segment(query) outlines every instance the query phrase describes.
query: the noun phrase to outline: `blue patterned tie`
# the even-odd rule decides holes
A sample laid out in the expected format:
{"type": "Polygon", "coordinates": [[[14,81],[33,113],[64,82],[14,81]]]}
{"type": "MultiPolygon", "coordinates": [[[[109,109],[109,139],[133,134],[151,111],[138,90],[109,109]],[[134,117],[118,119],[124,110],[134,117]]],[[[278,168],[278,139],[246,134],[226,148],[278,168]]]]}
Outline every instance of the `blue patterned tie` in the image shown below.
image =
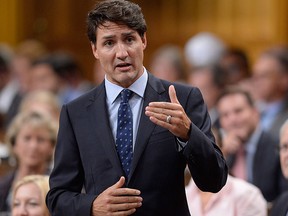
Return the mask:
{"type": "Polygon", "coordinates": [[[130,171],[130,167],[133,155],[133,120],[132,111],[128,102],[132,94],[132,91],[128,89],[123,89],[120,94],[121,94],[121,102],[118,111],[117,133],[116,136],[116,146],[122,165],[124,171],[126,175],[127,178],[128,176],[130,171]]]}

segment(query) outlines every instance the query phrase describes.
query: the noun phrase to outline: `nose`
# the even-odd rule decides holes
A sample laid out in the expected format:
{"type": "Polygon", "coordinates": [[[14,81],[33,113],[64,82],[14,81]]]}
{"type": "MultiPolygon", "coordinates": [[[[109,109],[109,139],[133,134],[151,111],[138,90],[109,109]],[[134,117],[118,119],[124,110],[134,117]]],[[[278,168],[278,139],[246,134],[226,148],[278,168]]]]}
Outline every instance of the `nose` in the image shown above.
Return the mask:
{"type": "Polygon", "coordinates": [[[127,58],[128,54],[127,47],[126,48],[125,44],[121,43],[119,43],[116,48],[116,56],[118,59],[125,60],[127,58]]]}
{"type": "Polygon", "coordinates": [[[21,204],[21,205],[17,207],[14,209],[13,209],[12,213],[13,211],[13,215],[18,216],[27,216],[28,214],[28,212],[26,206],[23,204],[21,204]]]}

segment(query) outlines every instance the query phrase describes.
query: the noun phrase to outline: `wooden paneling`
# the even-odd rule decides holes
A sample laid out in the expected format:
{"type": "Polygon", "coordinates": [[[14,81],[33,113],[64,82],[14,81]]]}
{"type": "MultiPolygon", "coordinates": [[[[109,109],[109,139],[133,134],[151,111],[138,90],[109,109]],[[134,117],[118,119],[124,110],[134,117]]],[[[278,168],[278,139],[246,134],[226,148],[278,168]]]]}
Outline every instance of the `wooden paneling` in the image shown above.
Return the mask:
{"type": "Polygon", "coordinates": [[[13,44],[17,43],[18,39],[17,37],[18,31],[17,32],[18,22],[17,18],[18,20],[17,0],[1,0],[0,3],[0,43],[7,42],[5,43],[13,44]]]}
{"type": "MultiPolygon", "coordinates": [[[[223,39],[227,44],[240,47],[247,51],[252,60],[257,56],[259,52],[269,45],[288,42],[288,0],[224,0],[135,0],[142,8],[145,15],[148,26],[148,45],[145,58],[145,63],[149,62],[152,53],[160,46],[167,43],[174,43],[183,47],[187,40],[195,34],[201,31],[209,31],[214,33],[223,39]]],[[[80,1],[76,0],[0,0],[0,40],[14,45],[18,42],[24,39],[33,37],[42,41],[52,50],[61,49],[65,49],[76,54],[86,72],[88,78],[91,78],[92,65],[94,61],[86,35],[86,25],[85,21],[87,13],[93,6],[96,1],[92,0],[80,1]]]]}

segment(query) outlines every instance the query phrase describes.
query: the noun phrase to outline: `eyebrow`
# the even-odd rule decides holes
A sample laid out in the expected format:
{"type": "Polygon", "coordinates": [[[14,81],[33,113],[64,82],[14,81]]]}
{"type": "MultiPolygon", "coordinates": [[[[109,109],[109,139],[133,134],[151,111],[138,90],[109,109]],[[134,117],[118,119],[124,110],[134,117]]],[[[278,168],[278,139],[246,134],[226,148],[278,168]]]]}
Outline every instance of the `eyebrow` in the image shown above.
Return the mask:
{"type": "MultiPolygon", "coordinates": [[[[122,33],[121,36],[126,37],[137,33],[134,31],[130,31],[128,32],[122,33]]],[[[108,40],[106,39],[111,39],[116,37],[116,35],[107,35],[105,36],[101,39],[108,40]]]]}

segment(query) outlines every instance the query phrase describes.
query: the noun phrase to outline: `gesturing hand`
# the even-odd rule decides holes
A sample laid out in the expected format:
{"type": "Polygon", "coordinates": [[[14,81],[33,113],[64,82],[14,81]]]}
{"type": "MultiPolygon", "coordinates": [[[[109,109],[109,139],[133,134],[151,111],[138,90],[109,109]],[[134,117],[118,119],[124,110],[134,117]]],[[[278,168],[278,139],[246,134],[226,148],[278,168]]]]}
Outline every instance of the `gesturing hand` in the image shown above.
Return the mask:
{"type": "Polygon", "coordinates": [[[191,121],[185,112],[185,111],[179,102],[176,93],[175,89],[173,85],[172,85],[170,86],[169,87],[169,95],[171,103],[169,102],[151,102],[146,108],[145,114],[150,117],[150,120],[154,123],[167,129],[177,137],[181,138],[182,140],[186,141],[190,138],[188,133],[190,129],[191,121]]]}
{"type": "Polygon", "coordinates": [[[124,216],[133,214],[136,210],[136,208],[140,207],[142,204],[142,198],[138,195],[140,195],[140,191],[135,189],[127,188],[122,188],[125,182],[125,178],[122,176],[117,183],[108,188],[99,195],[93,202],[92,211],[92,215],[95,216],[102,216],[106,215],[117,216],[119,215],[124,216]]]}

